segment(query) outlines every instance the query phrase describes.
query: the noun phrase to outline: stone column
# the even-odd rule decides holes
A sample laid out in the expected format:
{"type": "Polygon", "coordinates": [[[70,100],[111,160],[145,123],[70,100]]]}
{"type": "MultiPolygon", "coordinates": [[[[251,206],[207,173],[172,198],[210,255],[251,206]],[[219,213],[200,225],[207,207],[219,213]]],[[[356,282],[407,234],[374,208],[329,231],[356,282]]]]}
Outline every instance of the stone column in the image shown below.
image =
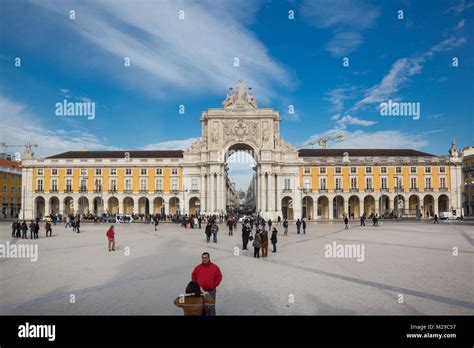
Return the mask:
{"type": "Polygon", "coordinates": [[[434,200],[434,214],[437,214],[438,216],[439,219],[439,213],[438,208],[439,210],[438,201],[438,197],[435,197],[434,200]]]}
{"type": "Polygon", "coordinates": [[[64,199],[59,199],[59,214],[64,215],[64,199]]]}
{"type": "Polygon", "coordinates": [[[273,214],[275,211],[275,185],[274,174],[272,173],[271,172],[268,176],[268,184],[269,186],[268,191],[268,195],[269,199],[268,210],[273,213],[272,214],[271,218],[273,219],[273,214]]]}
{"type": "Polygon", "coordinates": [[[205,178],[204,174],[201,174],[201,181],[199,189],[200,195],[200,210],[202,211],[206,211],[205,196],[206,192],[205,187],[205,178]]]}
{"type": "Polygon", "coordinates": [[[123,199],[118,198],[119,207],[117,208],[119,209],[118,213],[120,214],[124,214],[124,206],[123,199]]]}
{"type": "Polygon", "coordinates": [[[379,215],[379,216],[381,215],[380,210],[380,206],[379,202],[380,203],[378,198],[375,198],[375,213],[379,215]]]}
{"type": "Polygon", "coordinates": [[[46,196],[45,199],[45,211],[44,216],[50,215],[51,210],[50,201],[50,197],[46,196]]]}
{"type": "Polygon", "coordinates": [[[282,189],[283,185],[281,181],[282,179],[280,175],[276,175],[275,179],[276,183],[275,192],[276,190],[276,203],[275,201],[276,206],[275,209],[277,213],[277,217],[278,215],[282,216],[281,204],[282,196],[282,189]]]}
{"type": "Polygon", "coordinates": [[[214,173],[211,172],[209,178],[209,212],[212,213],[213,213],[215,209],[214,206],[214,198],[215,194],[214,185],[214,173]]]}
{"type": "Polygon", "coordinates": [[[328,199],[329,219],[332,220],[334,219],[333,214],[333,197],[328,197],[328,199]]]}
{"type": "Polygon", "coordinates": [[[349,198],[343,197],[344,201],[344,213],[349,217],[347,218],[351,218],[349,216],[349,198]]]}

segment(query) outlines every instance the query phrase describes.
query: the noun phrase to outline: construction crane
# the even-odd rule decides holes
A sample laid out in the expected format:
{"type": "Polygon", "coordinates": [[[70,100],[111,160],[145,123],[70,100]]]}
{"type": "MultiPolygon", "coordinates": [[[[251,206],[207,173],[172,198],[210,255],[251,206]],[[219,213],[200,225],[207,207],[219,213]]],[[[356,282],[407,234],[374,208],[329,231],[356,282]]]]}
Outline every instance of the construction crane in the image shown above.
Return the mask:
{"type": "Polygon", "coordinates": [[[309,142],[308,144],[311,145],[319,144],[323,149],[327,149],[328,147],[328,142],[333,141],[343,142],[344,138],[342,134],[339,134],[339,135],[332,137],[325,137],[321,138],[316,141],[309,142]]]}
{"type": "Polygon", "coordinates": [[[38,145],[36,144],[31,144],[28,140],[28,143],[26,144],[19,144],[21,145],[14,144],[9,144],[3,143],[5,142],[0,143],[0,148],[17,147],[23,147],[31,150],[32,147],[38,147],[38,145]]]}

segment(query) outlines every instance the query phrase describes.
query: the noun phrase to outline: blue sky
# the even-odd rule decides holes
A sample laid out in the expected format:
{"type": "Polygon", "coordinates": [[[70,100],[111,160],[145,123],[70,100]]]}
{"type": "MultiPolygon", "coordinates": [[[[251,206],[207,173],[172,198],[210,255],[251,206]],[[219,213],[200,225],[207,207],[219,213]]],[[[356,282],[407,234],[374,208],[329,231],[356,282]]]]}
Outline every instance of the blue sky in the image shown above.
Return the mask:
{"type": "Polygon", "coordinates": [[[155,149],[186,148],[192,140],[200,137],[200,113],[210,107],[221,107],[228,87],[233,86],[241,79],[253,88],[259,106],[276,108],[282,117],[281,136],[296,147],[311,147],[306,144],[324,135],[344,134],[345,142],[330,144],[334,147],[414,148],[441,155],[447,152],[451,139],[455,137],[459,146],[473,145],[474,124],[473,117],[473,40],[474,0],[440,1],[433,0],[375,2],[366,0],[290,1],[93,1],[3,0],[0,4],[0,90],[1,142],[24,144],[28,139],[38,145],[37,154],[43,156],[86,146],[90,149],[155,149]],[[92,120],[82,117],[59,117],[55,115],[55,104],[66,98],[70,101],[92,101],[96,103],[96,117],[92,120]],[[379,104],[390,99],[395,101],[420,103],[421,114],[418,120],[408,117],[384,117],[380,115],[379,104]],[[21,67],[15,67],[15,57],[21,57],[21,67]],[[124,67],[124,57],[130,57],[130,67],[124,67]],[[452,67],[453,56],[458,58],[459,67],[452,67]],[[349,67],[343,67],[343,57],[349,58],[349,67]],[[296,113],[288,114],[288,105],[293,105],[296,113]],[[240,67],[234,67],[234,57],[239,57],[240,67]],[[179,114],[179,105],[185,105],[185,114],[179,114]],[[70,10],[75,10],[75,20],[70,19],[70,10]],[[179,10],[184,10],[184,19],[178,18],[179,10]],[[294,11],[294,20],[289,19],[289,11],[294,11]],[[399,10],[403,11],[403,19],[398,19],[399,10]]]}

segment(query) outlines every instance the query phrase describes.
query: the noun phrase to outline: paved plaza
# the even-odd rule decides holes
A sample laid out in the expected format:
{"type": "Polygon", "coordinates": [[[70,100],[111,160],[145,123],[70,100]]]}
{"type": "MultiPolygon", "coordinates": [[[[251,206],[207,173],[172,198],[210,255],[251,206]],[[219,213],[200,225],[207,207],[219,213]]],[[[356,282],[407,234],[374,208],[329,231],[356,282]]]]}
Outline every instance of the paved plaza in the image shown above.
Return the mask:
{"type": "Polygon", "coordinates": [[[278,252],[265,259],[253,259],[253,247],[242,253],[240,225],[233,236],[228,236],[225,225],[221,224],[217,243],[206,244],[204,229],[185,229],[173,223],[161,223],[156,233],[151,224],[115,224],[117,247],[116,252],[108,252],[106,235],[107,224],[82,223],[80,235],[61,225],[53,226],[53,238],[46,238],[43,226],[38,240],[12,240],[8,222],[0,222],[0,243],[34,243],[38,245],[38,258],[36,262],[23,258],[0,258],[0,315],[182,315],[182,310],[174,306],[173,301],[184,290],[203,251],[209,251],[213,262],[219,266],[223,274],[223,280],[217,291],[217,315],[352,315],[365,314],[412,315],[474,315],[474,226],[467,223],[441,223],[437,225],[426,222],[386,222],[380,227],[358,227],[357,221],[352,221],[348,232],[342,223],[308,223],[307,235],[297,235],[293,223],[288,236],[284,236],[282,227],[278,226],[278,252]],[[339,245],[358,245],[364,247],[364,258],[326,258],[327,245],[339,245]]]}

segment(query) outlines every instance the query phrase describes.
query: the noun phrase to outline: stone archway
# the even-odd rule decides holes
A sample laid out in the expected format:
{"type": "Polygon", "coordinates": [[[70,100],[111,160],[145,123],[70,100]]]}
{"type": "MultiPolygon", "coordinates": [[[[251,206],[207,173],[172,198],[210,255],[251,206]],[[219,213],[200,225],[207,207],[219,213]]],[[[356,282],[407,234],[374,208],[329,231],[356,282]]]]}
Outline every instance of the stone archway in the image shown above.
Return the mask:
{"type": "Polygon", "coordinates": [[[348,213],[346,212],[344,212],[344,199],[342,196],[338,195],[339,196],[334,197],[333,202],[333,218],[343,218],[344,213],[348,213]]]}
{"type": "Polygon", "coordinates": [[[64,198],[64,211],[63,213],[68,216],[70,215],[74,215],[74,209],[75,209],[74,205],[74,201],[72,197],[69,196],[64,198]]]}
{"type": "Polygon", "coordinates": [[[418,218],[421,214],[420,200],[418,196],[418,195],[414,194],[410,196],[408,200],[408,213],[411,214],[415,214],[418,218]]]}
{"type": "Polygon", "coordinates": [[[51,213],[55,215],[61,213],[59,212],[60,206],[60,202],[58,198],[59,197],[54,196],[50,198],[49,202],[50,206],[50,210],[48,213],[48,214],[52,214],[51,213]]]}
{"type": "Polygon", "coordinates": [[[110,197],[108,200],[108,214],[113,215],[119,214],[119,202],[117,197],[110,197]]]}
{"type": "Polygon", "coordinates": [[[325,196],[319,196],[317,202],[317,214],[318,218],[325,219],[329,219],[329,201],[327,197],[325,196]]]}
{"type": "Polygon", "coordinates": [[[292,220],[294,220],[293,200],[292,198],[287,196],[282,199],[281,206],[282,211],[283,219],[292,220]]]}
{"type": "Polygon", "coordinates": [[[196,197],[192,197],[189,201],[189,215],[195,215],[200,213],[200,199],[196,197]]]}
{"type": "Polygon", "coordinates": [[[181,212],[180,209],[180,201],[178,197],[171,197],[169,201],[169,214],[173,215],[182,213],[181,212]]]}
{"type": "Polygon", "coordinates": [[[34,208],[35,207],[34,215],[36,218],[40,218],[40,219],[45,216],[45,210],[46,204],[45,206],[45,201],[44,197],[40,196],[38,197],[37,198],[36,196],[34,208]]]}
{"type": "Polygon", "coordinates": [[[79,198],[78,203],[79,207],[78,207],[80,215],[81,214],[88,214],[89,212],[89,200],[87,197],[83,196],[79,198]]]}
{"type": "Polygon", "coordinates": [[[369,216],[372,214],[375,214],[379,212],[376,212],[375,202],[375,198],[373,196],[369,195],[368,195],[364,197],[364,211],[368,217],[369,216]]]}
{"type": "Polygon", "coordinates": [[[433,217],[435,213],[434,198],[432,195],[425,195],[423,199],[423,213],[424,217],[433,217]]]}
{"type": "Polygon", "coordinates": [[[443,194],[439,196],[438,201],[438,209],[439,213],[443,212],[447,212],[451,211],[449,207],[449,199],[447,195],[443,194]]]}
{"type": "Polygon", "coordinates": [[[358,196],[354,195],[352,196],[350,196],[348,201],[349,215],[350,217],[354,216],[354,218],[357,218],[361,216],[360,207],[360,200],[358,196]]]}
{"type": "Polygon", "coordinates": [[[93,208],[92,210],[94,215],[97,216],[102,216],[103,213],[104,215],[104,202],[102,198],[100,197],[95,197],[93,200],[93,208]]]}
{"type": "Polygon", "coordinates": [[[132,215],[134,210],[134,202],[133,198],[129,197],[125,197],[123,200],[123,213],[121,214],[128,215],[132,215]]]}
{"type": "Polygon", "coordinates": [[[165,203],[163,198],[161,197],[156,197],[153,202],[153,213],[156,214],[165,215],[165,203]]]}
{"type": "Polygon", "coordinates": [[[309,196],[304,196],[302,202],[302,217],[308,220],[312,220],[314,216],[313,213],[313,198],[309,196]]]}
{"type": "Polygon", "coordinates": [[[405,211],[405,199],[403,195],[396,195],[394,199],[394,212],[399,218],[405,211]]]}
{"type": "Polygon", "coordinates": [[[148,198],[144,197],[141,197],[138,201],[138,214],[143,215],[149,215],[150,213],[150,204],[148,198]]]}

